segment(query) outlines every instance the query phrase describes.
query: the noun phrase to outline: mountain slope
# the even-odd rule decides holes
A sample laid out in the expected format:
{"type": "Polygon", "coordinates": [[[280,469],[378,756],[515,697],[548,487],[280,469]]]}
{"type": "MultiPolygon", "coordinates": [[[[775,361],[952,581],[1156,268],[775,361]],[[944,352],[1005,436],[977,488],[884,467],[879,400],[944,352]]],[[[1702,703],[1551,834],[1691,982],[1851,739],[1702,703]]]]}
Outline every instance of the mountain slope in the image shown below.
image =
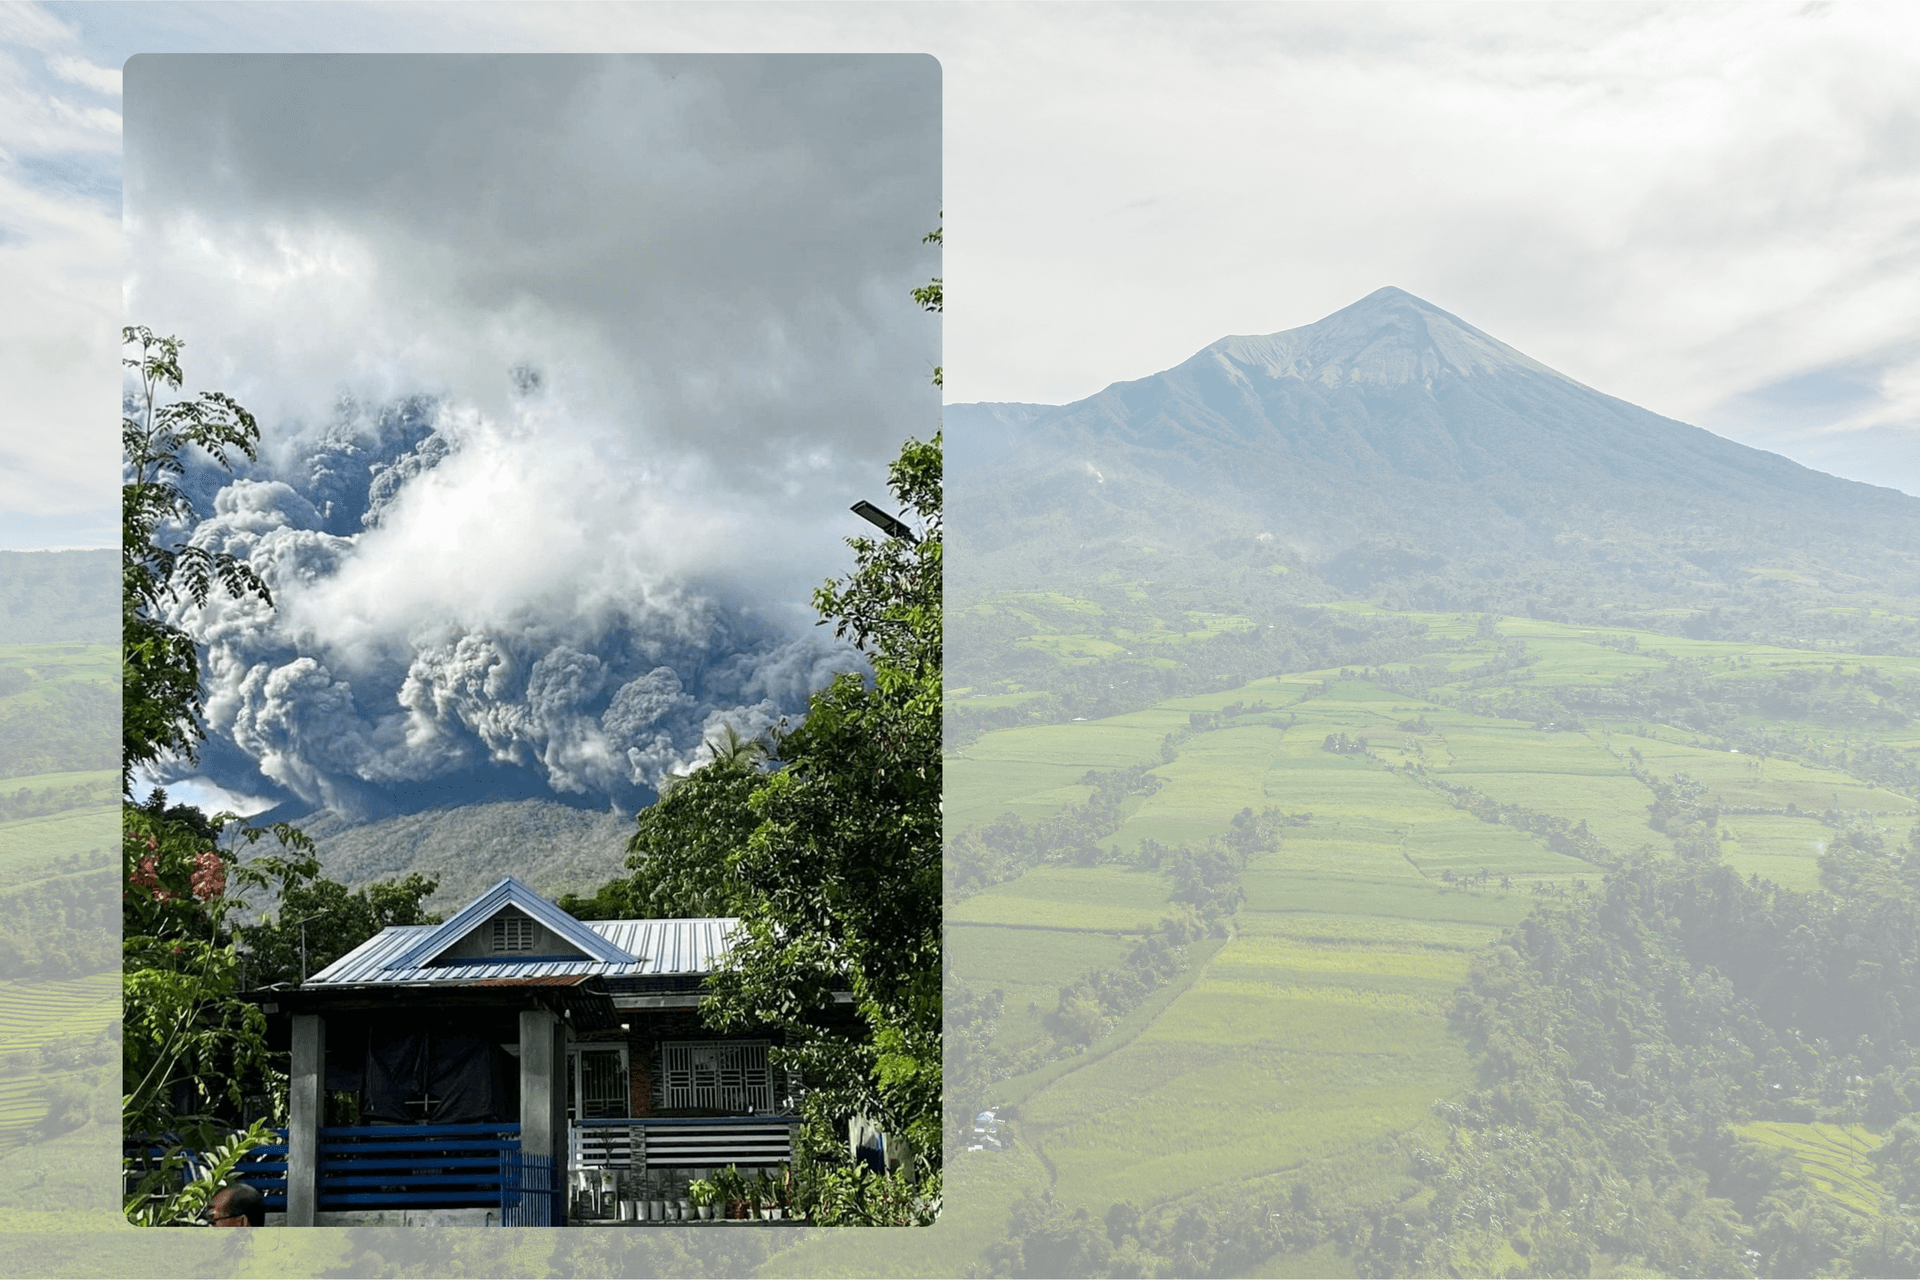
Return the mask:
{"type": "Polygon", "coordinates": [[[539,799],[433,808],[361,824],[324,809],[294,821],[314,842],[326,876],[354,888],[416,872],[438,877],[440,884],[429,905],[443,911],[457,910],[505,875],[513,875],[545,894],[592,888],[624,872],[625,844],[633,829],[632,815],[584,810],[539,799]]]}
{"type": "Polygon", "coordinates": [[[1813,471],[1585,387],[1404,290],[1385,288],[1309,326],[1267,336],[1223,338],[1174,368],[1063,406],[949,405],[944,418],[957,462],[949,479],[960,588],[1053,584],[1090,569],[1161,572],[1199,552],[1232,559],[1263,533],[1340,591],[1366,591],[1389,580],[1482,581],[1573,569],[1627,601],[1698,595],[1705,585],[1747,584],[1752,575],[1920,595],[1920,499],[1813,471]]]}

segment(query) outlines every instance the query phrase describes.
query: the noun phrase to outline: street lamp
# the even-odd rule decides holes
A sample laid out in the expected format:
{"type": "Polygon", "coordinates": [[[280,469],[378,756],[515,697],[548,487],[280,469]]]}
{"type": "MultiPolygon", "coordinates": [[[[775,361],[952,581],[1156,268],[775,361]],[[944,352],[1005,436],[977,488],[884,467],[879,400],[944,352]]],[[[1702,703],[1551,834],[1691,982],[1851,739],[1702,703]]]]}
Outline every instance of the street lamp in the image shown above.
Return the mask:
{"type": "Polygon", "coordinates": [[[307,936],[306,925],[311,921],[325,916],[329,912],[321,911],[306,915],[296,922],[288,922],[298,924],[301,931],[300,953],[301,957],[301,983],[304,984],[307,976],[307,936]]]}
{"type": "Polygon", "coordinates": [[[895,516],[862,499],[853,505],[850,510],[881,529],[891,537],[902,539],[917,546],[918,539],[907,524],[895,516]]]}

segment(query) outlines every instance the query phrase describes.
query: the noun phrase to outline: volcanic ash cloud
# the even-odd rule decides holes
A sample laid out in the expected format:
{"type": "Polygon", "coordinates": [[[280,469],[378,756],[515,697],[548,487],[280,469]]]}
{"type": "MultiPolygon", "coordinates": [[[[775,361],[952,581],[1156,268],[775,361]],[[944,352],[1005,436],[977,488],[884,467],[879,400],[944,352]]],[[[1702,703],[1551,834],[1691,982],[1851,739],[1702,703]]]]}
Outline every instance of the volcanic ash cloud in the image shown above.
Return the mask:
{"type": "MultiPolygon", "coordinates": [[[[635,803],[704,759],[704,742],[728,724],[747,737],[804,712],[807,694],[839,671],[860,668],[859,654],[816,630],[775,580],[792,580],[791,565],[756,563],[751,548],[790,548],[792,530],[748,502],[713,502],[714,484],[687,485],[690,462],[639,458],[621,440],[527,412],[502,425],[443,405],[428,414],[362,416],[292,447],[281,441],[269,460],[220,486],[189,540],[248,560],[273,589],[274,606],[220,597],[173,615],[206,649],[207,728],[277,786],[307,802],[351,811],[405,804],[408,787],[447,779],[501,777],[488,764],[533,770],[553,793],[635,803]],[[703,492],[701,511],[685,509],[687,492],[703,492]]],[[[204,467],[189,479],[211,487],[204,467]]]]}

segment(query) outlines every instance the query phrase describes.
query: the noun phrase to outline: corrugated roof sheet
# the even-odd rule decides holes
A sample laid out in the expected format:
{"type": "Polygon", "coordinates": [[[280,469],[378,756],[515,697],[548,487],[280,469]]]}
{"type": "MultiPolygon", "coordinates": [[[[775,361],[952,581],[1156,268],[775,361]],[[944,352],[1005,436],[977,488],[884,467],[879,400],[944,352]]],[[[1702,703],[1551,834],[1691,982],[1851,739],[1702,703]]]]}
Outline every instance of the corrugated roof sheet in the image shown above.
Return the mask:
{"type": "Polygon", "coordinates": [[[445,964],[401,965],[407,953],[441,926],[391,926],[307,980],[305,987],[416,985],[467,985],[546,979],[598,977],[617,978],[711,973],[728,948],[728,936],[739,923],[736,918],[695,918],[689,919],[585,922],[585,926],[636,959],[632,964],[596,961],[588,957],[566,958],[461,957],[445,964]]]}

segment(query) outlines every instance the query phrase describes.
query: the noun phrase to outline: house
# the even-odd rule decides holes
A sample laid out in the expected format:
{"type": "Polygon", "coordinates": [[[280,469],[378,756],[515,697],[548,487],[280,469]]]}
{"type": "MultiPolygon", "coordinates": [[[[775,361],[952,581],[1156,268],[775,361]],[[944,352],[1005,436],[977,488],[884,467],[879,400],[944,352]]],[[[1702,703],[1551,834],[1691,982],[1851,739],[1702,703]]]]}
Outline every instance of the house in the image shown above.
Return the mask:
{"type": "Polygon", "coordinates": [[[274,1039],[291,1049],[290,1124],[285,1149],[284,1223],[292,1225],[385,1221],[559,1222],[563,1172],[600,1171],[608,1183],[676,1171],[682,1178],[726,1165],[773,1167],[790,1159],[802,1082],[775,1070],[768,1059],[780,1032],[721,1037],[703,1028],[696,1008],[739,923],[731,918],[579,921],[509,876],[440,925],[390,927],[294,988],[257,993],[274,1039]],[[358,1103],[357,1123],[327,1125],[328,1096],[343,1094],[358,1103]],[[552,1198],[532,1218],[512,1216],[521,1191],[552,1198]]]}

